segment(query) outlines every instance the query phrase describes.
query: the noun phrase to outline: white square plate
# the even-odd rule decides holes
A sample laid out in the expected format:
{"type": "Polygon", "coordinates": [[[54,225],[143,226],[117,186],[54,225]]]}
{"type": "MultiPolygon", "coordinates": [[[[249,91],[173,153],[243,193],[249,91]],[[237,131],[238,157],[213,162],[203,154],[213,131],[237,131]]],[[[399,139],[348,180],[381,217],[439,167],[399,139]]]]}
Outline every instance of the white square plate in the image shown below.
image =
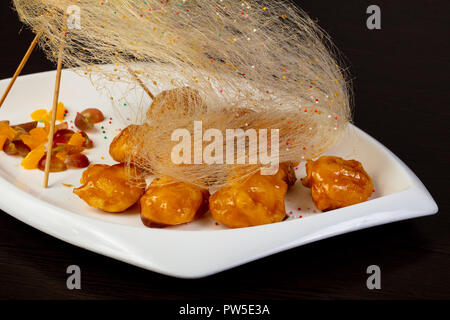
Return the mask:
{"type": "MultiPolygon", "coordinates": [[[[209,216],[188,225],[164,229],[148,229],[141,223],[139,214],[135,208],[124,214],[109,214],[101,212],[88,206],[63,184],[79,185],[82,170],[72,170],[50,175],[50,189],[41,189],[43,174],[40,170],[27,171],[20,168],[20,159],[0,153],[0,208],[16,218],[44,232],[69,243],[149,270],[172,276],[184,278],[195,278],[207,276],[278,252],[333,236],[373,226],[436,213],[437,205],[421,182],[405,164],[381,144],[355,126],[350,126],[347,136],[327,153],[346,158],[360,160],[373,179],[376,190],[368,202],[324,213],[317,212],[312,203],[309,189],[303,187],[299,181],[288,193],[286,200],[286,208],[289,218],[281,223],[241,229],[227,229],[213,221],[209,216]]],[[[97,131],[90,135],[96,146],[87,152],[92,163],[113,163],[108,153],[109,144],[118,131],[131,122],[133,115],[118,117],[113,108],[125,108],[125,104],[148,99],[140,89],[136,89],[130,100],[111,100],[107,94],[103,95],[97,91],[89,80],[68,70],[63,70],[60,101],[64,102],[69,112],[68,120],[73,120],[76,112],[89,107],[97,107],[103,110],[107,120],[97,126],[97,131]]],[[[12,124],[30,121],[30,113],[39,108],[51,109],[55,71],[19,77],[0,112],[0,120],[10,120],[12,124]]],[[[297,177],[304,177],[304,167],[301,163],[297,170],[297,177]]],[[[0,83],[0,93],[5,89],[9,81],[4,79],[0,83]]]]}

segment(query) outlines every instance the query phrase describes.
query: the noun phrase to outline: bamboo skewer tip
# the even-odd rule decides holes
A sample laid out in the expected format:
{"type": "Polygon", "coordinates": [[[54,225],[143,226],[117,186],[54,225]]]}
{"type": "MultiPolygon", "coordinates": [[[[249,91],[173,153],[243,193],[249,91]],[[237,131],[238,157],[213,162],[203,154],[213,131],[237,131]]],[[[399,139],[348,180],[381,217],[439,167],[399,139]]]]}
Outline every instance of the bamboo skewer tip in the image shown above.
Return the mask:
{"type": "Polygon", "coordinates": [[[56,120],[57,108],[59,97],[60,86],[61,80],[62,67],[63,51],[63,46],[64,42],[62,42],[58,57],[56,77],[55,84],[53,99],[52,112],[52,116],[49,134],[48,139],[46,159],[45,166],[43,186],[44,188],[48,187],[49,176],[50,170],[52,151],[54,133],[56,120]]]}
{"type": "Polygon", "coordinates": [[[39,32],[35,37],[31,43],[20,63],[15,72],[12,78],[4,92],[0,100],[0,108],[1,108],[9,93],[18,77],[22,71],[29,59],[39,39],[43,32],[39,32]]]}

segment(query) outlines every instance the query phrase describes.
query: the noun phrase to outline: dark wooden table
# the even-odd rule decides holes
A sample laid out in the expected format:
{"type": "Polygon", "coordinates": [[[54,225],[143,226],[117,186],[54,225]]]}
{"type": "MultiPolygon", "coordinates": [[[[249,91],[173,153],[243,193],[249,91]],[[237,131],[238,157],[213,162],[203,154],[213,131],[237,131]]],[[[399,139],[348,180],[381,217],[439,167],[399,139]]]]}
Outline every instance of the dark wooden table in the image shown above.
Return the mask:
{"type": "MultiPolygon", "coordinates": [[[[340,1],[307,0],[298,2],[333,38],[346,57],[354,80],[355,102],[354,122],[385,145],[407,163],[429,189],[441,209],[437,215],[373,228],[336,237],[294,249],[201,280],[179,280],[143,270],[78,248],[53,238],[22,223],[2,212],[0,216],[0,298],[24,299],[202,299],[206,298],[227,299],[413,299],[450,299],[450,267],[449,122],[449,6],[447,0],[425,1],[411,0],[381,1],[352,0],[340,1]],[[66,289],[66,267],[77,263],[82,269],[82,290],[70,291],[66,289]],[[382,30],[371,31],[366,28],[366,9],[369,4],[378,4],[382,11],[382,30]],[[366,287],[366,267],[372,264],[380,265],[382,274],[382,289],[370,291],[366,287]]],[[[12,75],[33,36],[19,21],[7,1],[1,1],[0,16],[0,78],[6,78],[12,75]]],[[[24,70],[24,74],[54,69],[40,51],[36,51],[24,70]]]]}

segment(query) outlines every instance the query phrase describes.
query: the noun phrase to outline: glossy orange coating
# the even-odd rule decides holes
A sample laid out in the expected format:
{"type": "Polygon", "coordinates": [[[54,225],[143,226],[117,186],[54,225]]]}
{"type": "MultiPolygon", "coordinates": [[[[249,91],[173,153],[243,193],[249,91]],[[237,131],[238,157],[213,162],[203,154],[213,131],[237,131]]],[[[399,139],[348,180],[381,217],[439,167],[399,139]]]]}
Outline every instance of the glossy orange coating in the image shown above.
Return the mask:
{"type": "Polygon", "coordinates": [[[83,185],[73,191],[76,194],[89,205],[107,212],[115,213],[124,211],[135,204],[145,192],[145,180],[141,179],[132,180],[126,167],[121,164],[111,166],[105,165],[92,165],[84,171],[81,180],[83,185]]]}
{"type": "Polygon", "coordinates": [[[324,156],[315,161],[308,161],[306,165],[306,170],[307,176],[302,179],[302,183],[307,187],[311,188],[313,200],[317,209],[324,211],[331,210],[348,206],[366,201],[373,192],[373,183],[370,177],[364,169],[361,163],[355,160],[345,160],[339,157],[331,156],[324,156]]]}
{"type": "Polygon", "coordinates": [[[208,209],[209,191],[188,183],[180,182],[175,182],[170,178],[166,177],[162,177],[153,181],[140,201],[141,207],[141,218],[144,224],[149,227],[159,227],[179,225],[193,221],[203,215],[208,209]]]}
{"type": "Polygon", "coordinates": [[[244,182],[238,182],[225,186],[211,196],[209,208],[214,219],[231,228],[237,228],[255,226],[283,221],[286,216],[284,200],[289,186],[295,184],[295,175],[291,163],[282,163],[276,175],[262,175],[258,172],[244,182]]]}
{"type": "Polygon", "coordinates": [[[132,133],[140,126],[134,125],[130,125],[120,132],[120,134],[115,137],[110,145],[109,152],[112,158],[116,161],[122,163],[126,163],[129,159],[130,155],[130,151],[132,148],[132,133]]]}

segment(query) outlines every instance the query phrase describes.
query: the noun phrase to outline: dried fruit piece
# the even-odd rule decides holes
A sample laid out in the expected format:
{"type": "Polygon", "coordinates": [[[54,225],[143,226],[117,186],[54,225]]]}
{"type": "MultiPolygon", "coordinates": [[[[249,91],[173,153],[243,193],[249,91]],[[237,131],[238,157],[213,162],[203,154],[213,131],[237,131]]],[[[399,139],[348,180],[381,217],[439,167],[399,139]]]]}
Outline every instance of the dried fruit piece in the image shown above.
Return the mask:
{"type": "Polygon", "coordinates": [[[45,149],[44,145],[42,145],[30,151],[26,157],[25,157],[21,163],[22,167],[28,170],[35,169],[38,167],[39,162],[45,154],[45,149]]]}
{"type": "MultiPolygon", "coordinates": [[[[50,167],[49,171],[52,172],[60,172],[68,170],[66,165],[63,161],[58,158],[52,155],[50,163],[50,167]]],[[[45,171],[45,166],[47,157],[44,155],[39,162],[38,165],[39,170],[45,171]]]]}
{"type": "Polygon", "coordinates": [[[8,137],[4,135],[0,135],[0,148],[3,149],[3,147],[8,139],[8,137]]]}
{"type": "Polygon", "coordinates": [[[28,147],[32,150],[45,143],[47,140],[48,135],[46,130],[44,128],[38,127],[39,128],[32,129],[29,133],[28,135],[21,135],[20,138],[28,147]]]}
{"type": "Polygon", "coordinates": [[[73,134],[70,139],[68,143],[69,145],[78,146],[83,146],[83,145],[86,140],[80,132],[76,132],[78,133],[73,134]]]}
{"type": "Polygon", "coordinates": [[[4,145],[3,148],[3,150],[7,155],[14,156],[18,154],[18,152],[14,144],[9,140],[7,140],[4,145]]]}
{"type": "Polygon", "coordinates": [[[37,121],[33,121],[31,122],[23,123],[12,126],[15,130],[19,130],[21,129],[27,132],[27,133],[31,131],[31,130],[36,128],[38,123],[37,121]]]}
{"type": "Polygon", "coordinates": [[[30,133],[28,132],[24,129],[20,127],[15,127],[16,133],[15,137],[14,137],[13,141],[22,140],[19,138],[23,135],[27,135],[30,133]]]}
{"type": "Polygon", "coordinates": [[[24,144],[21,140],[17,140],[13,141],[8,140],[4,143],[3,147],[3,151],[7,154],[12,156],[13,155],[19,155],[23,157],[26,157],[30,151],[30,148],[24,144]]]}
{"type": "Polygon", "coordinates": [[[84,148],[89,149],[93,148],[93,142],[89,137],[86,132],[82,131],[80,131],[80,134],[86,139],[83,145],[84,148]]]}
{"type": "MultiPolygon", "coordinates": [[[[63,103],[61,102],[59,102],[57,106],[56,119],[58,121],[64,121],[65,117],[65,115],[67,111],[63,103]]],[[[50,111],[49,115],[52,116],[52,111],[50,111]]]]}
{"type": "MultiPolygon", "coordinates": [[[[43,109],[39,109],[35,111],[31,114],[31,116],[32,120],[42,122],[47,122],[51,121],[52,117],[52,111],[48,112],[47,110],[43,109]]],[[[65,119],[65,115],[67,111],[65,108],[64,104],[60,101],[57,106],[57,110],[56,119],[58,121],[62,121],[65,119]]]]}
{"type": "Polygon", "coordinates": [[[82,153],[83,152],[85,148],[81,146],[75,146],[67,144],[61,144],[59,142],[53,150],[55,152],[64,152],[69,155],[82,153]]]}
{"type": "MultiPolygon", "coordinates": [[[[67,153],[63,151],[59,151],[61,152],[56,152],[54,155],[55,157],[64,162],[66,161],[67,157],[67,153]]],[[[53,151],[52,154],[54,153],[54,150],[51,151],[53,151]]]]}
{"type": "Polygon", "coordinates": [[[94,125],[92,121],[91,120],[80,113],[77,113],[75,120],[75,124],[78,129],[85,131],[93,128],[94,125]]]}
{"type": "Polygon", "coordinates": [[[0,127],[8,126],[10,125],[10,121],[8,120],[1,120],[0,123],[0,127]]]}
{"type": "Polygon", "coordinates": [[[67,129],[61,129],[63,130],[58,130],[54,135],[53,143],[53,147],[57,146],[57,144],[67,144],[70,140],[70,139],[75,132],[71,130],[67,129]]]}
{"type": "Polygon", "coordinates": [[[81,112],[82,115],[86,118],[90,120],[93,124],[98,123],[104,121],[104,116],[102,112],[98,109],[94,108],[88,108],[81,112]]]}
{"type": "Polygon", "coordinates": [[[0,135],[4,135],[10,140],[14,140],[15,137],[17,133],[18,132],[11,127],[9,126],[2,126],[4,127],[0,127],[0,135]]]}
{"type": "Polygon", "coordinates": [[[79,153],[77,154],[67,155],[66,160],[65,158],[65,163],[68,167],[79,168],[85,168],[89,166],[90,162],[86,155],[79,153]]]}
{"type": "Polygon", "coordinates": [[[33,121],[37,121],[41,122],[45,121],[49,121],[51,120],[47,111],[48,110],[42,109],[38,109],[31,113],[31,118],[33,121]]]}
{"type": "Polygon", "coordinates": [[[23,157],[26,157],[31,150],[28,146],[23,143],[23,141],[19,140],[17,140],[12,142],[14,145],[19,155],[23,157]]]}
{"type": "Polygon", "coordinates": [[[59,124],[56,124],[55,126],[55,130],[56,132],[60,130],[63,130],[68,129],[68,124],[66,121],[59,124]]]}

